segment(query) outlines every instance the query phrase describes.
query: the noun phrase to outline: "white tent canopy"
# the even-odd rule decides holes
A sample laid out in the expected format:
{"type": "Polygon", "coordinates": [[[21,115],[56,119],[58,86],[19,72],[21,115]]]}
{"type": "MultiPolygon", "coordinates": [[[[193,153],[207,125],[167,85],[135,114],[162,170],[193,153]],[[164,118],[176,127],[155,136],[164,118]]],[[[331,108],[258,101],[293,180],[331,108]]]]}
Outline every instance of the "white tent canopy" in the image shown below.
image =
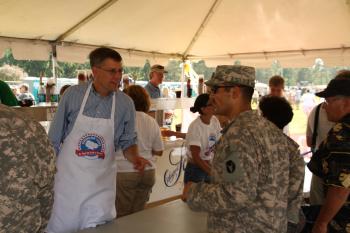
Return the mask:
{"type": "Polygon", "coordinates": [[[209,66],[220,64],[233,64],[235,60],[240,60],[242,64],[260,67],[270,66],[276,58],[285,67],[311,66],[316,58],[321,57],[327,66],[338,65],[350,65],[350,0],[235,0],[150,0],[146,1],[136,0],[30,0],[0,0],[0,56],[6,48],[12,48],[15,59],[28,59],[47,60],[53,45],[56,46],[57,60],[64,61],[85,62],[89,52],[97,46],[108,46],[114,48],[121,53],[127,66],[143,65],[147,58],[152,63],[166,64],[170,58],[195,60],[204,59],[209,66]]]}

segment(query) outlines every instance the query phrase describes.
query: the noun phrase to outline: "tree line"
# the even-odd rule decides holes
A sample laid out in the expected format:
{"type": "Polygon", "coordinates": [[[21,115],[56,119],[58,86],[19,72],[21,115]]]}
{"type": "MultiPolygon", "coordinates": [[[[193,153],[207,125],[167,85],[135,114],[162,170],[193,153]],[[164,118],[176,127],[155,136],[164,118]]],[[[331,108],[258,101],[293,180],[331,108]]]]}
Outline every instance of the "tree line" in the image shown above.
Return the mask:
{"type": "MultiPolygon", "coordinates": [[[[350,67],[326,67],[321,59],[316,59],[314,65],[311,67],[299,68],[283,68],[278,61],[273,62],[269,68],[256,68],[256,78],[259,82],[268,83],[268,79],[274,75],[280,75],[284,77],[286,82],[286,86],[320,85],[325,85],[333,78],[338,70],[343,69],[350,69],[350,67]]],[[[0,80],[19,80],[21,77],[26,76],[39,77],[42,72],[45,77],[52,77],[52,62],[51,58],[46,61],[24,60],[16,60],[13,55],[10,49],[8,49],[0,60],[0,80]]],[[[56,74],[58,77],[71,78],[77,78],[77,73],[81,70],[89,70],[90,66],[88,62],[82,64],[78,63],[62,62],[58,62],[56,69],[56,74]]],[[[129,74],[134,80],[145,81],[149,80],[149,73],[151,69],[151,64],[147,59],[143,67],[132,67],[128,66],[124,67],[124,73],[129,74]]],[[[166,69],[168,73],[166,77],[166,81],[172,81],[177,82],[181,80],[183,61],[173,60],[169,60],[166,69]]],[[[216,67],[207,67],[204,60],[200,61],[191,63],[193,70],[198,74],[203,74],[205,79],[208,81],[216,67]]],[[[232,63],[235,64],[240,64],[239,60],[232,63]]]]}

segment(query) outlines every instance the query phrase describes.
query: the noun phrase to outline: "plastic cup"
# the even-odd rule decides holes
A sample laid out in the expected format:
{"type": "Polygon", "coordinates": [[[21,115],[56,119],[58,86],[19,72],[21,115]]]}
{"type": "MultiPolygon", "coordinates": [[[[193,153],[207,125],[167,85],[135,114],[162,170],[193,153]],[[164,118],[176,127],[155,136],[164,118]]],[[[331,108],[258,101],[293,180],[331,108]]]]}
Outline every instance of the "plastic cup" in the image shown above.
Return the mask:
{"type": "Polygon", "coordinates": [[[182,124],[180,123],[181,124],[176,124],[175,126],[176,132],[181,132],[182,124]]]}
{"type": "Polygon", "coordinates": [[[175,92],[176,94],[176,98],[181,98],[181,90],[177,90],[175,92]]]}

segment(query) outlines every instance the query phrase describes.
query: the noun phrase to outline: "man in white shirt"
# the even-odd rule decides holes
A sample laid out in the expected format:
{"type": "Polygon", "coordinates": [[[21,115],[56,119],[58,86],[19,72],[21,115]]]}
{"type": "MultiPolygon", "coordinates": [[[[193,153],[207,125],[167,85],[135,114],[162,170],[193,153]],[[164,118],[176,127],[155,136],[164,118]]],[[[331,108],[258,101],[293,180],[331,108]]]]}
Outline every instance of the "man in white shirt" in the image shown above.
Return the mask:
{"type": "MultiPolygon", "coordinates": [[[[314,147],[313,150],[316,151],[323,140],[326,138],[329,131],[335,124],[332,122],[328,121],[326,112],[322,105],[323,105],[323,102],[319,107],[318,123],[316,127],[317,134],[316,141],[315,145],[312,145],[312,139],[314,132],[314,127],[316,111],[318,105],[313,108],[309,115],[307,125],[306,136],[307,142],[307,146],[314,147]]],[[[322,205],[324,201],[325,197],[324,186],[322,180],[318,177],[314,175],[312,177],[310,191],[310,205],[322,205]]]]}
{"type": "MultiPolygon", "coordinates": [[[[269,95],[271,96],[284,97],[284,91],[285,83],[283,77],[278,75],[274,75],[276,76],[272,76],[269,80],[269,87],[270,91],[269,95]]],[[[286,125],[283,129],[283,133],[287,135],[288,136],[290,135],[289,130],[289,125],[286,125]]]]}

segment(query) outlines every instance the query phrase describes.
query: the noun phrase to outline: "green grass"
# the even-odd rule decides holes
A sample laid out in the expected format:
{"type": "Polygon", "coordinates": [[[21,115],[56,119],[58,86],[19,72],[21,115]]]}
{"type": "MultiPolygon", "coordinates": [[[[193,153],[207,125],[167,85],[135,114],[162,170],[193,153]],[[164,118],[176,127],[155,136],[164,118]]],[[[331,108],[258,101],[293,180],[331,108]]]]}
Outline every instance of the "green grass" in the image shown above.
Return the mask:
{"type": "Polygon", "coordinates": [[[297,110],[294,106],[293,108],[293,111],[294,115],[292,121],[289,125],[290,136],[291,135],[305,135],[306,131],[307,123],[307,118],[306,114],[302,111],[300,107],[297,110]]]}
{"type": "MultiPolygon", "coordinates": [[[[294,113],[292,121],[289,125],[289,129],[290,135],[304,135],[306,134],[307,118],[306,114],[302,111],[301,106],[297,110],[296,106],[293,106],[293,113],[294,113]]],[[[257,106],[256,104],[252,104],[252,108],[256,110],[257,106]]]]}

